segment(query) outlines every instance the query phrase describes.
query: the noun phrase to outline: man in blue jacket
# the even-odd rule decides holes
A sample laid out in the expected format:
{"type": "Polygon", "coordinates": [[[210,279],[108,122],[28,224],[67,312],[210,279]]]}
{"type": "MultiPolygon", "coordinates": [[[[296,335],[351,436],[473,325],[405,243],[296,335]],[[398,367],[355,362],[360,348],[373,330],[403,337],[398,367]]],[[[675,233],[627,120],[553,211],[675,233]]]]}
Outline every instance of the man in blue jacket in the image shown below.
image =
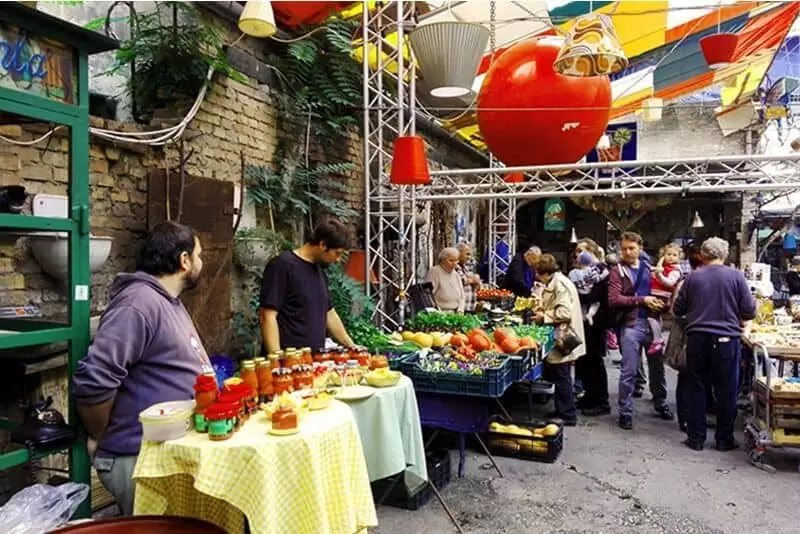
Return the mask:
{"type": "Polygon", "coordinates": [[[710,238],[701,245],[701,252],[705,266],[687,277],[674,303],[675,316],[686,316],[687,352],[687,371],[689,376],[688,437],[684,443],[690,448],[697,451],[703,450],[706,439],[706,389],[711,382],[716,396],[716,448],[721,451],[735,450],[739,445],[734,438],[734,425],[737,412],[738,375],[741,352],[740,340],[745,322],[752,320],[756,315],[756,304],[744,275],[738,270],[724,265],[729,253],[729,242],[719,238],[710,238]]]}
{"type": "Polygon", "coordinates": [[[530,246],[527,250],[517,253],[512,260],[509,267],[501,288],[511,291],[515,296],[525,298],[530,297],[534,282],[536,278],[534,267],[537,263],[542,254],[541,248],[534,246],[530,246]]]}

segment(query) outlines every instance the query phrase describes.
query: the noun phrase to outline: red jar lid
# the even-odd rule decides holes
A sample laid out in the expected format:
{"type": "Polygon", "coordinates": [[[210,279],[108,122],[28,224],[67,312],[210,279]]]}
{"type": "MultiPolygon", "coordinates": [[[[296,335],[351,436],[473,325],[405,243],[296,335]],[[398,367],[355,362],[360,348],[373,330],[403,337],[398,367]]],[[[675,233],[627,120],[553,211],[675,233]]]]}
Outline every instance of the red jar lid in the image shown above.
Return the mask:
{"type": "Polygon", "coordinates": [[[219,402],[210,405],[206,408],[205,413],[205,418],[209,420],[221,420],[228,419],[232,415],[230,413],[232,409],[230,404],[219,402]]]}
{"type": "Polygon", "coordinates": [[[217,389],[216,381],[213,376],[205,375],[201,375],[197,377],[197,379],[194,388],[196,392],[204,392],[213,391],[217,389]]]}
{"type": "Polygon", "coordinates": [[[242,399],[241,395],[233,392],[223,392],[218,398],[218,403],[229,404],[233,404],[237,406],[241,405],[242,399]]]}

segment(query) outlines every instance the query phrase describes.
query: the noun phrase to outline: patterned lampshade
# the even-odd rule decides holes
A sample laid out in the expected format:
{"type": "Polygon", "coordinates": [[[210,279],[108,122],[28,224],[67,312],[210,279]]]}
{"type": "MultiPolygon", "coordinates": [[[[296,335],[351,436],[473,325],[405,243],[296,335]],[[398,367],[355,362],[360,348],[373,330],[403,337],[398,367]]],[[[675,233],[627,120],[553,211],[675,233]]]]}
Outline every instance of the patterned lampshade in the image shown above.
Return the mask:
{"type": "Polygon", "coordinates": [[[410,43],[422,75],[433,96],[442,98],[463,96],[470,93],[481,60],[486,49],[490,33],[486,27],[476,23],[444,21],[421,25],[410,34],[410,43]]]}
{"type": "Polygon", "coordinates": [[[555,71],[563,75],[578,77],[586,77],[610,75],[624,69],[628,64],[628,60],[617,36],[611,18],[606,15],[595,13],[591,13],[576,20],[566,37],[564,44],[554,63],[555,71]]]}

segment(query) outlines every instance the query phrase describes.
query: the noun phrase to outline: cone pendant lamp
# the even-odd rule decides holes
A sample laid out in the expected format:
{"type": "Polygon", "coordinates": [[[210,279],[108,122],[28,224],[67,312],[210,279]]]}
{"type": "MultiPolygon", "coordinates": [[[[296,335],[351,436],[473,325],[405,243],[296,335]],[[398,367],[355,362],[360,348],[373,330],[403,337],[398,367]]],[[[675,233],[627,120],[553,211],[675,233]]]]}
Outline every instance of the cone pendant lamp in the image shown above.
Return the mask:
{"type": "Polygon", "coordinates": [[[578,19],[570,30],[565,39],[564,44],[555,61],[554,68],[557,72],[565,76],[582,77],[589,77],[609,75],[620,71],[628,65],[628,60],[617,35],[611,18],[606,15],[597,13],[591,13],[578,19]]]}
{"type": "Polygon", "coordinates": [[[430,181],[430,177],[427,157],[423,138],[418,136],[402,136],[395,139],[390,179],[390,183],[396,185],[427,185],[430,181]]]}
{"type": "Polygon", "coordinates": [[[277,28],[270,0],[248,0],[238,21],[238,28],[245,34],[249,36],[261,38],[267,38],[272,36],[277,32],[277,28]]]}
{"type": "Polygon", "coordinates": [[[490,30],[479,24],[464,22],[443,21],[421,25],[410,33],[410,44],[420,69],[421,74],[432,96],[443,98],[461,97],[470,93],[481,61],[485,52],[490,35],[490,30]]]}
{"type": "Polygon", "coordinates": [[[738,35],[734,33],[718,33],[706,36],[700,39],[699,43],[704,56],[710,69],[715,70],[723,68],[727,66],[733,61],[738,43],[739,39],[738,35]]]}
{"type": "Polygon", "coordinates": [[[698,229],[699,228],[703,228],[704,224],[700,216],[698,211],[696,211],[693,218],[692,224],[692,228],[698,229]]]}

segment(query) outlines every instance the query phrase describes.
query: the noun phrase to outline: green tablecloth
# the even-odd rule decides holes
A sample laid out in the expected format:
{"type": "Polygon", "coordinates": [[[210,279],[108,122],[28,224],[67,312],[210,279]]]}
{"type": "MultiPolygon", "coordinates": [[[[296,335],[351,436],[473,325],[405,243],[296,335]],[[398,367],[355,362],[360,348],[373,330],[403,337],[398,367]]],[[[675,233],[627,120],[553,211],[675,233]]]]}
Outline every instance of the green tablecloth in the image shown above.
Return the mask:
{"type": "Polygon", "coordinates": [[[368,399],[348,403],[355,417],[363,447],[370,481],[382,479],[405,471],[405,484],[410,489],[415,488],[427,480],[427,474],[419,411],[413,385],[409,377],[403,376],[397,386],[386,388],[376,388],[375,394],[368,399]]]}

